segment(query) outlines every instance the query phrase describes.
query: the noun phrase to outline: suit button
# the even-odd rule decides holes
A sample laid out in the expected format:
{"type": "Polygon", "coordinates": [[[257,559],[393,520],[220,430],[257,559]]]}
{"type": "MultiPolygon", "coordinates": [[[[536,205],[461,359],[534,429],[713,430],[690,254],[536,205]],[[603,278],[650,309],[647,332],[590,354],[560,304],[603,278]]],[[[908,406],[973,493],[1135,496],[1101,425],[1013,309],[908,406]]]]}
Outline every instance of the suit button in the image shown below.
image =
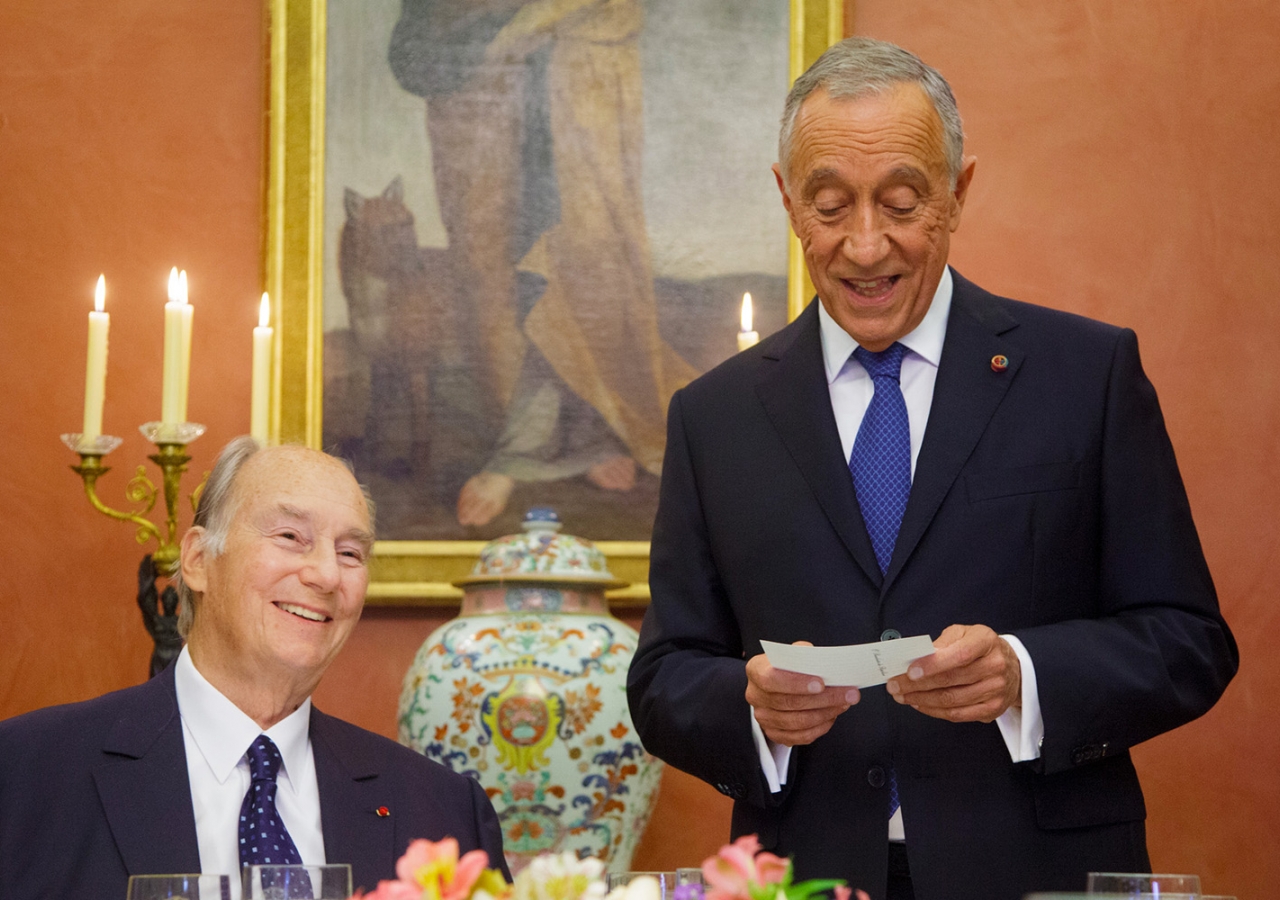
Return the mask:
{"type": "Polygon", "coordinates": [[[867,777],[868,784],[872,787],[877,789],[883,787],[886,780],[884,768],[877,766],[873,766],[868,770],[867,777]]]}
{"type": "Polygon", "coordinates": [[[886,641],[899,639],[903,636],[895,629],[887,629],[882,632],[880,639],[882,641],[886,641]]]}
{"type": "Polygon", "coordinates": [[[1070,757],[1071,761],[1074,765],[1080,765],[1100,759],[1105,755],[1107,744],[1103,743],[1102,745],[1092,744],[1084,745],[1073,750],[1070,757]]]}

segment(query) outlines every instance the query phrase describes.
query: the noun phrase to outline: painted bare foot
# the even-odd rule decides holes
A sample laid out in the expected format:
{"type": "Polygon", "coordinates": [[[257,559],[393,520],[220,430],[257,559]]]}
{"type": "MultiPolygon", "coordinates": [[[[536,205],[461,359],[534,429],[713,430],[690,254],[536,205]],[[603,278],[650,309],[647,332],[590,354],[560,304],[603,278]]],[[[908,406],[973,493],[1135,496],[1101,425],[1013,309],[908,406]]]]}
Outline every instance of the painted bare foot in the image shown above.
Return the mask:
{"type": "Polygon", "coordinates": [[[459,523],[464,526],[483,526],[490,522],[504,510],[514,488],[514,479],[505,475],[489,472],[481,472],[468,480],[460,492],[457,504],[457,515],[459,523]]]}
{"type": "Polygon", "coordinates": [[[637,466],[636,461],[631,457],[619,455],[610,458],[592,467],[586,474],[587,479],[597,486],[607,490],[622,491],[628,491],[636,485],[637,466]]]}

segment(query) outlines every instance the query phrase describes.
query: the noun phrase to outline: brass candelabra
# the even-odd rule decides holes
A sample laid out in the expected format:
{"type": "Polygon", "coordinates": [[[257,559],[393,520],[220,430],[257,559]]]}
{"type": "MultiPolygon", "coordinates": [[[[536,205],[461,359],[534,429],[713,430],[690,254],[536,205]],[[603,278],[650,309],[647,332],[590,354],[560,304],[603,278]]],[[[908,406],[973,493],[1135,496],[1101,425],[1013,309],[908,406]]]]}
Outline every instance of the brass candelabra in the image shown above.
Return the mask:
{"type": "MultiPolygon", "coordinates": [[[[149,517],[161,492],[148,476],[145,466],[140,465],[125,489],[126,500],[136,508],[131,511],[117,510],[104,503],[97,494],[97,481],[111,469],[103,463],[105,456],[120,445],[123,439],[110,435],[86,436],[76,433],[61,435],[63,443],[80,455],[81,463],[70,467],[82,478],[87,499],[95,509],[109,517],[136,525],[136,541],[142,545],[154,538],[158,548],[150,555],[156,572],[170,578],[176,574],[179,560],[178,503],[182,478],[191,458],[186,452],[186,447],[204,432],[205,426],[195,423],[172,423],[150,422],[139,427],[142,434],[156,446],[157,452],[147,457],[161,469],[166,516],[163,525],[157,525],[149,517]]],[[[204,479],[192,492],[190,499],[194,510],[204,486],[204,479]]]]}

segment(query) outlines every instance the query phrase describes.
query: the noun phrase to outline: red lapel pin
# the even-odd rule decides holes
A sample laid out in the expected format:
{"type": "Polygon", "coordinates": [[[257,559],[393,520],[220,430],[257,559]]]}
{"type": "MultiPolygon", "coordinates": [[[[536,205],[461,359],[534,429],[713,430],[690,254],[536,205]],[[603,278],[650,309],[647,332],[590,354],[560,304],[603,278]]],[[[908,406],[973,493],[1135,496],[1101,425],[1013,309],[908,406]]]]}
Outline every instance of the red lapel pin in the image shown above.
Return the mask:
{"type": "Polygon", "coordinates": [[[998,354],[992,357],[990,365],[993,371],[999,373],[1005,371],[1009,365],[1009,360],[1007,356],[998,354]]]}
{"type": "Polygon", "coordinates": [[[380,817],[389,817],[390,813],[388,807],[384,806],[379,806],[376,811],[376,814],[380,817]]]}

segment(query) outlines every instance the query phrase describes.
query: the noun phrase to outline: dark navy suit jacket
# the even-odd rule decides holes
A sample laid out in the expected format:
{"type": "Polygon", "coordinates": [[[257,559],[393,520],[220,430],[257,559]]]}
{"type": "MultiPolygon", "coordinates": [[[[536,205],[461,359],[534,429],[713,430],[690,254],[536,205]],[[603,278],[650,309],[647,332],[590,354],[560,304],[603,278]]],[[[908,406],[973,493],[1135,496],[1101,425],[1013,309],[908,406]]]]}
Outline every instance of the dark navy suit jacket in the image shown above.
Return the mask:
{"type": "Polygon", "coordinates": [[[647,750],[734,797],[733,833],[757,833],[766,848],[794,856],[799,877],[842,877],[882,898],[886,876],[887,770],[896,770],[916,897],[920,900],[1014,900],[1032,889],[1084,889],[1088,870],[1136,871],[1146,867],[1145,806],[1128,748],[1204,713],[1218,698],[1238,666],[1236,646],[1221,615],[1154,390],[1143,373],[1132,331],[997,297],[957,276],[928,424],[891,565],[882,577],[863,523],[834,420],[822,359],[816,303],[782,331],[703,376],[674,397],[651,559],[651,598],[629,680],[631,711],[647,750]],[[760,639],[838,645],[878,641],[888,632],[937,635],[951,624],[983,624],[1021,638],[1034,663],[1045,728],[1040,760],[1014,765],[995,723],[947,723],[891,701],[883,688],[872,688],[815,743],[794,749],[785,791],[769,795],[750,733],[744,660],[761,652],[760,639]]]}
{"type": "MultiPolygon", "coordinates": [[[[84,702],[39,710],[0,723],[0,900],[32,900],[36,898],[124,900],[129,874],[200,872],[200,859],[172,666],[147,683],[84,702]]],[[[394,878],[395,863],[412,839],[456,837],[462,850],[486,849],[492,865],[504,867],[499,822],[482,788],[473,780],[457,774],[394,742],[312,709],[310,733],[320,793],[323,838],[328,862],[351,864],[354,887],[374,888],[378,880],[394,878]],[[390,815],[378,816],[378,809],[385,806],[390,815]]]]}

